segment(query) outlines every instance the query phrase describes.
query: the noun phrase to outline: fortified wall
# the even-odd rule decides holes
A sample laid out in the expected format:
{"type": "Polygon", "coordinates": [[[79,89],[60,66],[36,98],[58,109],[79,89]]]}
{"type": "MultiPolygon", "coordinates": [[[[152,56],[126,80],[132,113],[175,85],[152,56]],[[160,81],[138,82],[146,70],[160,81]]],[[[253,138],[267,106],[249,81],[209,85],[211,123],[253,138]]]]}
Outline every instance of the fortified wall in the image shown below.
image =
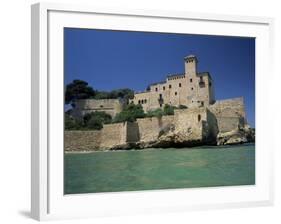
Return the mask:
{"type": "Polygon", "coordinates": [[[161,139],[168,142],[170,137],[174,138],[173,141],[178,142],[200,142],[203,144],[215,139],[217,135],[218,131],[216,120],[214,115],[205,107],[200,108],[186,109],[175,110],[175,114],[167,116],[137,119],[137,122],[127,122],[112,124],[108,124],[104,125],[103,129],[99,131],[65,131],[65,151],[91,151],[111,149],[124,149],[132,147],[144,147],[140,145],[146,145],[153,144],[161,139]]]}
{"type": "Polygon", "coordinates": [[[64,150],[68,152],[75,151],[96,151],[100,149],[101,139],[101,131],[65,131],[64,136],[64,150]]]}
{"type": "Polygon", "coordinates": [[[169,115],[171,116],[162,116],[161,118],[153,117],[149,118],[145,118],[137,119],[137,123],[139,130],[139,141],[144,142],[156,141],[159,136],[159,133],[169,126],[170,125],[172,125],[175,119],[175,116],[173,115],[169,115]]]}

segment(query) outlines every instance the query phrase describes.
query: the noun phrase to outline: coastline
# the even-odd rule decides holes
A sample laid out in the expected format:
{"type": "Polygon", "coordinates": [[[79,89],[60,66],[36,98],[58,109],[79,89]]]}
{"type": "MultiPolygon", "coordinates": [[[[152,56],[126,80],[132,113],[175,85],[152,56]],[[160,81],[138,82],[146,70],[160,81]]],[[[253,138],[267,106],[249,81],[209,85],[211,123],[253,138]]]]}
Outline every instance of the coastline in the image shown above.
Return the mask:
{"type": "Polygon", "coordinates": [[[255,147],[255,142],[248,142],[246,143],[239,144],[223,145],[205,145],[189,147],[180,147],[174,148],[176,147],[160,148],[147,148],[129,149],[114,149],[108,150],[110,149],[102,150],[83,151],[68,151],[64,150],[64,154],[90,154],[94,153],[111,152],[119,152],[138,151],[149,151],[154,150],[163,151],[167,149],[173,149],[175,150],[186,149],[190,150],[195,149],[208,149],[212,148],[216,149],[221,148],[233,148],[237,147],[238,148],[242,146],[250,146],[254,145],[255,147]]]}

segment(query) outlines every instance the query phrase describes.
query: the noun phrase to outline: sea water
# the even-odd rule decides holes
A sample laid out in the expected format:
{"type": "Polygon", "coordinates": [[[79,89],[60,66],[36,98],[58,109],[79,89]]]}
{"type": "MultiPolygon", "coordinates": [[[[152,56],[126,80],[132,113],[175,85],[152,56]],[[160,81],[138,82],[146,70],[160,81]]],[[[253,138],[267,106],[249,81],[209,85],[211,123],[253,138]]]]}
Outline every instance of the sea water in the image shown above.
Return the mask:
{"type": "Polygon", "coordinates": [[[131,191],[162,189],[189,188],[204,187],[223,186],[246,185],[255,185],[255,144],[246,144],[248,145],[226,146],[208,146],[189,148],[176,148],[133,150],[121,151],[113,151],[86,153],[66,153],[64,164],[64,188],[65,194],[108,192],[131,191]]]}

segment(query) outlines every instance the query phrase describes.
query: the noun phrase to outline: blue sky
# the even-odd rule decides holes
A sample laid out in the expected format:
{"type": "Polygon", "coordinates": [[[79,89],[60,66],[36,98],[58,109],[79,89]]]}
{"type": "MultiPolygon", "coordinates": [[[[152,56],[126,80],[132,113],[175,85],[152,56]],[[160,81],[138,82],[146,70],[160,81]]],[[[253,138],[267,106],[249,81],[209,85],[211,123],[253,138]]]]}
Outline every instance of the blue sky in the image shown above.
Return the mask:
{"type": "Polygon", "coordinates": [[[103,90],[110,90],[122,88],[130,88],[136,91],[142,91],[151,83],[165,80],[166,75],[176,73],[184,73],[184,63],[183,58],[190,54],[196,55],[199,61],[198,66],[198,71],[201,72],[209,71],[214,81],[215,95],[216,99],[224,99],[243,96],[245,102],[247,119],[251,126],[255,128],[255,38],[199,35],[141,32],[133,32],[69,28],[65,28],[64,32],[65,48],[65,84],[69,83],[75,79],[80,79],[88,82],[94,89],[103,90]]]}

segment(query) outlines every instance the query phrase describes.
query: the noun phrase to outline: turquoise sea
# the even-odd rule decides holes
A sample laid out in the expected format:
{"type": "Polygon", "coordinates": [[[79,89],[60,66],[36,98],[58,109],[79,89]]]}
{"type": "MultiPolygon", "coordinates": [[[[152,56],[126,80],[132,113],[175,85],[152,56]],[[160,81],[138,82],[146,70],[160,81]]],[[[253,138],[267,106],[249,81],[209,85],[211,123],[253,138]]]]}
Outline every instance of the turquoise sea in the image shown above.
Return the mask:
{"type": "Polygon", "coordinates": [[[64,165],[64,190],[65,194],[128,191],[162,189],[185,188],[220,186],[247,185],[255,185],[255,144],[246,144],[248,145],[226,146],[209,146],[190,148],[147,149],[141,150],[116,151],[85,153],[66,153],[64,165]]]}

